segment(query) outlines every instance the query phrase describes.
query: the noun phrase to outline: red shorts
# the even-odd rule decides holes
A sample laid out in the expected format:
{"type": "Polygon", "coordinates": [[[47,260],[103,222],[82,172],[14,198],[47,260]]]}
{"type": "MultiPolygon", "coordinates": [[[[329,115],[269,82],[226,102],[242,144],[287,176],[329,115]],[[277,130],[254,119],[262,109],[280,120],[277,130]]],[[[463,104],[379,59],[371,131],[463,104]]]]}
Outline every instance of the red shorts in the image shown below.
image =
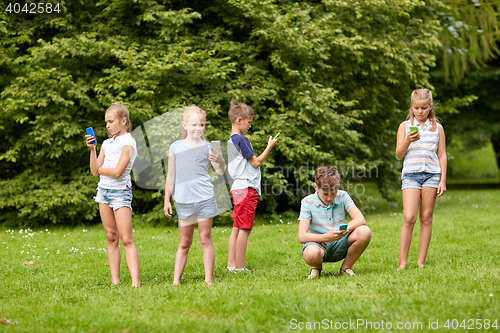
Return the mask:
{"type": "Polygon", "coordinates": [[[234,207],[233,215],[232,216],[234,222],[232,226],[241,229],[247,229],[251,230],[253,227],[254,218],[259,196],[257,191],[253,188],[245,188],[247,189],[232,190],[232,195],[234,207]]]}

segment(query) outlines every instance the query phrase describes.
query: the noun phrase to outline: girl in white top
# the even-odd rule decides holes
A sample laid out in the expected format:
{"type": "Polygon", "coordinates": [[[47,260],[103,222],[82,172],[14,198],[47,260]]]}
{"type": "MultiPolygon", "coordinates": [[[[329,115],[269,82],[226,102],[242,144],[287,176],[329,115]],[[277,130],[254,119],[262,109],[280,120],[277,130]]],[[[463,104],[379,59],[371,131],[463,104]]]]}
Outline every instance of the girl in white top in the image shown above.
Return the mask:
{"type": "Polygon", "coordinates": [[[446,190],[446,180],[447,160],[445,144],[445,134],[442,126],[438,121],[435,114],[432,93],[427,89],[417,89],[411,93],[411,106],[408,112],[407,121],[401,123],[397,133],[396,158],[401,159],[405,157],[402,174],[402,188],[404,215],[400,238],[400,261],[398,270],[406,267],[414,228],[420,203],[420,234],[419,253],[417,263],[419,267],[424,267],[427,253],[431,238],[433,214],[436,197],[443,195],[446,190]],[[410,131],[410,126],[418,127],[418,131],[410,131]]]}
{"type": "Polygon", "coordinates": [[[178,140],[170,146],[168,162],[168,168],[165,189],[164,214],[168,217],[172,218],[172,208],[170,197],[175,187],[174,199],[176,206],[180,237],[178,250],[176,256],[173,285],[179,285],[187,261],[188,253],[193,240],[193,236],[196,219],[198,223],[200,243],[203,249],[203,257],[205,272],[205,282],[210,285],[214,282],[212,278],[215,260],[215,255],[211,235],[212,221],[214,216],[218,215],[218,210],[213,188],[208,171],[209,160],[216,171],[221,176],[226,169],[221,147],[217,152],[210,148],[210,144],[204,140],[204,133],[206,121],[206,112],[197,106],[189,106],[184,111],[182,124],[183,130],[183,140],[178,140]]]}
{"type": "Polygon", "coordinates": [[[90,157],[90,170],[94,176],[100,175],[97,194],[94,198],[99,204],[99,209],[102,222],[108,240],[107,251],[113,286],[120,284],[120,259],[119,238],[126,253],[126,259],[132,281],[132,287],[140,286],[139,275],[139,264],[138,253],[132,235],[132,227],[131,206],[132,196],[130,171],[137,155],[135,141],[130,134],[131,130],[130,116],[126,107],[114,102],[106,111],[105,116],[106,127],[109,133],[110,139],[104,140],[98,158],[96,152],[96,143],[93,136],[86,135],[87,146],[91,148],[90,157]]]}

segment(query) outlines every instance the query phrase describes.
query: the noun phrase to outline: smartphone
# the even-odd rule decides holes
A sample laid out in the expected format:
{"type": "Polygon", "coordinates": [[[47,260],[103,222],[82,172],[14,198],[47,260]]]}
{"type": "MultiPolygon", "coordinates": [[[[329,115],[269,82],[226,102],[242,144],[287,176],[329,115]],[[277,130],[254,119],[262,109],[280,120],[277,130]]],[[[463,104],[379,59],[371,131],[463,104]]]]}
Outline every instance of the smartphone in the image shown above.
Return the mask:
{"type": "Polygon", "coordinates": [[[211,141],[210,145],[212,150],[217,153],[219,153],[220,149],[220,141],[218,140],[213,140],[215,141],[211,141]]]}
{"type": "Polygon", "coordinates": [[[416,132],[416,133],[420,132],[418,131],[418,127],[416,126],[410,126],[410,133],[413,132],[417,131],[416,132]]]}
{"type": "Polygon", "coordinates": [[[93,136],[94,140],[91,142],[89,143],[93,144],[97,144],[96,138],[92,127],[88,127],[87,129],[86,127],[86,131],[87,135],[89,135],[93,136]]]}
{"type": "Polygon", "coordinates": [[[278,134],[272,139],[275,140],[276,140],[280,134],[280,132],[278,132],[278,134]]]}
{"type": "Polygon", "coordinates": [[[343,231],[347,230],[347,226],[349,225],[346,224],[341,225],[339,226],[339,230],[345,230],[343,231]]]}

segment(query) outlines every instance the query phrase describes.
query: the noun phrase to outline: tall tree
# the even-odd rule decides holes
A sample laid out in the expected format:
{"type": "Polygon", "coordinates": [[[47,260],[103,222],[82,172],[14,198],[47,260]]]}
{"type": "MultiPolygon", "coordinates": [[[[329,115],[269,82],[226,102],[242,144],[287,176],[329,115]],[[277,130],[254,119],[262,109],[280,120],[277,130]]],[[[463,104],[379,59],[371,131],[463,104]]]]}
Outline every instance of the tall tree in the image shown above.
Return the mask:
{"type": "Polygon", "coordinates": [[[474,70],[469,74],[455,86],[443,84],[436,85],[439,94],[444,97],[452,95],[458,98],[469,99],[469,103],[457,106],[458,112],[443,116],[451,140],[458,139],[463,145],[465,149],[470,150],[480,148],[490,141],[495,152],[497,167],[500,171],[500,102],[498,98],[500,95],[500,59],[495,59],[490,61],[482,68],[474,70]]]}
{"type": "Polygon", "coordinates": [[[484,1],[446,0],[449,11],[445,13],[439,13],[441,23],[446,29],[442,30],[440,38],[443,43],[437,69],[432,73],[437,93],[444,99],[449,99],[444,103],[444,109],[448,111],[443,116],[446,126],[449,139],[457,138],[469,149],[481,147],[488,142],[492,143],[496,156],[497,166],[500,171],[500,105],[497,98],[500,94],[500,62],[498,58],[500,41],[500,1],[484,1]]]}
{"type": "Polygon", "coordinates": [[[442,66],[444,70],[444,77],[445,81],[452,80],[455,85],[469,73],[473,69],[483,68],[489,60],[497,57],[500,53],[497,42],[500,38],[500,1],[496,0],[446,0],[447,11],[443,12],[439,11],[437,13],[438,17],[443,28],[440,34],[440,39],[443,45],[441,49],[442,66]]]}

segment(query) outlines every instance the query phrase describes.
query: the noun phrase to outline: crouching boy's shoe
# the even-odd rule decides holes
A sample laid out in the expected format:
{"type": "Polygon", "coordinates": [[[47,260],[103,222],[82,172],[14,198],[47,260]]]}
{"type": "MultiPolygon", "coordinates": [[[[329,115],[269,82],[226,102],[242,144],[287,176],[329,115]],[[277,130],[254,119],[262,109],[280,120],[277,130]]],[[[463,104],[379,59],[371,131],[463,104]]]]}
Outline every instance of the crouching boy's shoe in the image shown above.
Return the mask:
{"type": "Polygon", "coordinates": [[[320,277],[321,273],[321,269],[313,268],[311,268],[308,276],[307,279],[312,279],[320,277]]]}

